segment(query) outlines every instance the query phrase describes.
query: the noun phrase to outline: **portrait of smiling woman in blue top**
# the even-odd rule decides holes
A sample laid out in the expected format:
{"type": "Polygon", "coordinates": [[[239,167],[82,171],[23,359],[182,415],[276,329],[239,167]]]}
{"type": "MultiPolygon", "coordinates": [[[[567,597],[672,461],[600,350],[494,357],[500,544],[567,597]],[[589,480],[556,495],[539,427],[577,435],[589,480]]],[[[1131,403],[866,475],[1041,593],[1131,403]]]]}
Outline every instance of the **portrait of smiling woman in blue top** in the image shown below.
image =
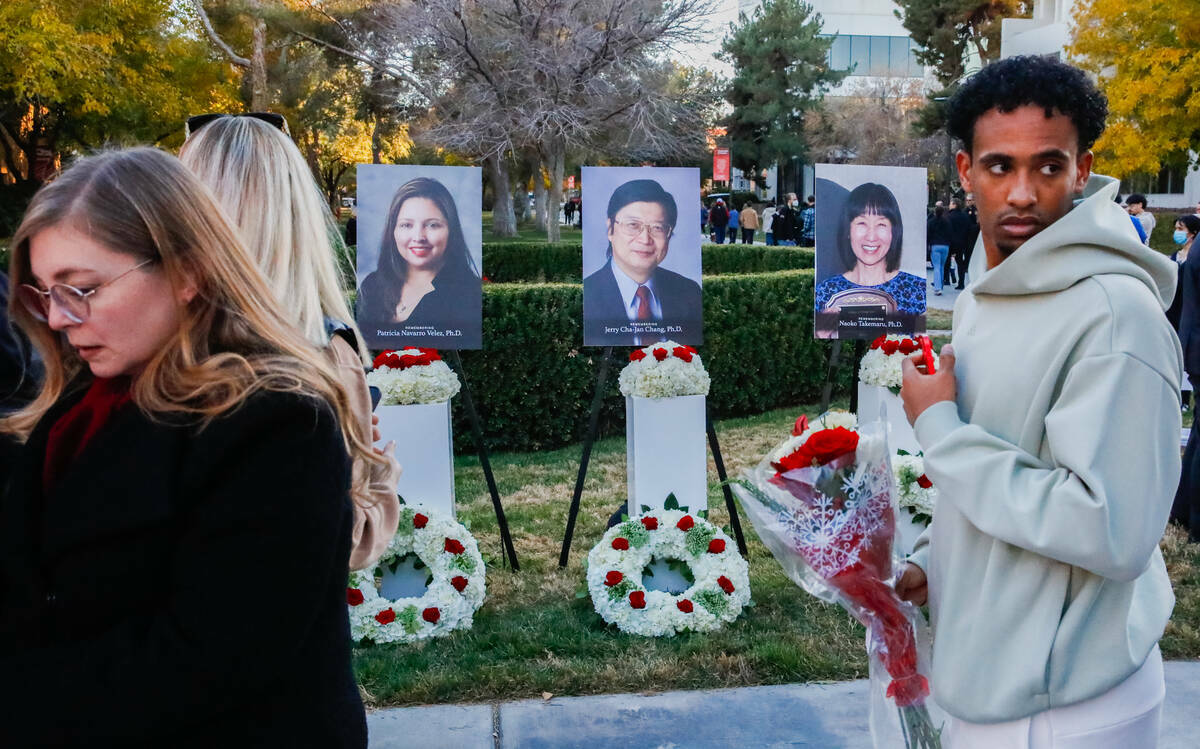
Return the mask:
{"type": "Polygon", "coordinates": [[[874,183],[863,183],[850,192],[841,215],[837,233],[837,257],[843,271],[825,279],[817,285],[815,297],[816,312],[835,312],[840,305],[840,293],[848,290],[866,288],[883,293],[894,302],[894,308],[887,311],[918,316],[926,310],[923,278],[899,269],[903,244],[903,227],[899,205],[893,193],[885,186],[874,183]]]}

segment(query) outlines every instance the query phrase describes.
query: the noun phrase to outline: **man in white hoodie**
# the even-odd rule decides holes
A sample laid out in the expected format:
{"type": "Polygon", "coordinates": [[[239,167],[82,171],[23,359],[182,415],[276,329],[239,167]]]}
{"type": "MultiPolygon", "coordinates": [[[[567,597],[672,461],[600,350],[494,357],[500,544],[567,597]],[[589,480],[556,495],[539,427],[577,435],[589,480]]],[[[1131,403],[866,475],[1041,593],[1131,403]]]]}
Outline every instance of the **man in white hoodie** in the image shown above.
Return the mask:
{"type": "Polygon", "coordinates": [[[1158,548],[1179,476],[1180,384],[1182,360],[1179,344],[1163,313],[1175,291],[1175,268],[1169,259],[1141,245],[1125,212],[1113,202],[1118,184],[1091,174],[1091,146],[1103,129],[1107,103],[1083,72],[1051,58],[1017,57],[990,64],[962,85],[948,106],[948,128],[964,145],[956,160],[963,187],[977,198],[982,252],[974,252],[969,285],[956,301],[952,345],[943,349],[940,371],[930,376],[912,360],[906,361],[902,397],[939,497],[934,523],[919,542],[896,587],[905,599],[930,605],[934,628],[932,682],[935,698],[952,717],[943,736],[948,748],[1024,747],[1153,748],[1157,740],[1164,690],[1159,641],[1174,605],[1173,592],[1158,548]]]}

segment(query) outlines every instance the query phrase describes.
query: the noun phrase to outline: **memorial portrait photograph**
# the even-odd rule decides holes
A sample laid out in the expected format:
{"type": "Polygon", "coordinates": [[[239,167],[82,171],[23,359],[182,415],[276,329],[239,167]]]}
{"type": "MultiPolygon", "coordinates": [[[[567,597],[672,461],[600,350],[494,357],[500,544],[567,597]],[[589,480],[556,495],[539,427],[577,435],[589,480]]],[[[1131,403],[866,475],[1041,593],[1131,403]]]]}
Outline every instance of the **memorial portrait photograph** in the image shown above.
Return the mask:
{"type": "Polygon", "coordinates": [[[369,346],[374,349],[394,349],[411,346],[445,349],[478,349],[482,347],[482,281],[481,168],[375,164],[357,166],[358,204],[357,296],[356,319],[369,346]]]}
{"type": "Polygon", "coordinates": [[[882,334],[916,335],[925,331],[926,294],[925,211],[927,200],[926,170],[921,168],[818,164],[815,169],[816,225],[816,283],[814,297],[815,336],[819,338],[873,339],[882,334]]]}
{"type": "Polygon", "coordinates": [[[700,207],[699,170],[694,168],[583,167],[583,205],[584,345],[645,346],[666,339],[692,346],[703,343],[700,228],[694,218],[700,207]]]}

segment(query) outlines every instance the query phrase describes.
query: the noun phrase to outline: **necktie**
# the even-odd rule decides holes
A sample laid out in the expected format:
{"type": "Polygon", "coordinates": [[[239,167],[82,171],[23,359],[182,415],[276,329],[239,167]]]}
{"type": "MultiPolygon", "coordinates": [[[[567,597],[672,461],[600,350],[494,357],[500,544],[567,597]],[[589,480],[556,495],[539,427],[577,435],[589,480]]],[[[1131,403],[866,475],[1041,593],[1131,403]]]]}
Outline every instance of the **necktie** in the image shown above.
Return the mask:
{"type": "Polygon", "coordinates": [[[649,289],[643,285],[639,285],[636,291],[635,296],[638,302],[636,319],[640,321],[652,320],[649,289]]]}

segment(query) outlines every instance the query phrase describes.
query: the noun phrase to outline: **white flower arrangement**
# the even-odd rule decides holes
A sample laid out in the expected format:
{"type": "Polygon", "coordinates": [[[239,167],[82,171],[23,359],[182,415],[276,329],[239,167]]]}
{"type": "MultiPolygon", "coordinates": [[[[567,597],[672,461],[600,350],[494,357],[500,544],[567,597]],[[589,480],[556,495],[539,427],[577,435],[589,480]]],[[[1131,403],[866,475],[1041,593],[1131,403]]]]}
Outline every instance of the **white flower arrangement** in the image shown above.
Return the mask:
{"type": "Polygon", "coordinates": [[[374,367],[366,376],[368,384],[379,388],[382,394],[381,405],[402,405],[435,403],[447,401],[460,391],[461,384],[455,372],[449,368],[434,349],[407,348],[402,350],[384,351],[374,361],[374,367]]]}
{"type": "Polygon", "coordinates": [[[649,636],[671,636],[682,631],[712,631],[736,619],[750,600],[748,565],[727,535],[703,518],[680,509],[647,512],[640,517],[627,520],[610,529],[588,555],[587,568],[588,588],[596,610],[605,622],[616,625],[621,632],[649,636]],[[642,583],[643,570],[654,558],[680,560],[688,565],[695,581],[680,595],[645,589],[642,583]]]}
{"type": "MultiPolygon", "coordinates": [[[[863,384],[888,388],[897,394],[902,382],[901,362],[906,356],[921,350],[920,344],[908,336],[894,335],[886,335],[875,339],[861,361],[859,371],[859,379],[863,384]]],[[[935,367],[938,360],[935,355],[935,367]]]]}
{"type": "Polygon", "coordinates": [[[632,351],[630,355],[630,363],[620,372],[619,385],[622,395],[649,398],[665,398],[692,395],[707,395],[710,387],[710,378],[704,367],[700,356],[694,348],[671,341],[666,341],[632,351]]]}
{"type": "Polygon", "coordinates": [[[923,456],[901,453],[892,458],[892,469],[895,480],[899,507],[909,512],[913,517],[915,522],[927,525],[932,520],[937,500],[937,490],[925,474],[923,456]]]}
{"type": "Polygon", "coordinates": [[[408,642],[446,635],[455,629],[469,629],[473,623],[473,615],[482,604],[485,596],[485,566],[476,541],[463,525],[444,515],[422,507],[403,507],[397,531],[384,555],[370,568],[350,573],[347,594],[352,639],[356,642],[365,639],[378,643],[408,642]],[[382,570],[413,552],[432,574],[432,581],[422,596],[393,599],[382,598],[374,581],[382,570]]]}
{"type": "Polygon", "coordinates": [[[768,461],[773,463],[794,452],[805,443],[812,434],[818,431],[840,427],[854,431],[858,429],[858,418],[853,412],[837,409],[831,409],[820,416],[810,424],[805,416],[801,416],[796,422],[793,429],[793,436],[781,444],[769,454],[768,461]]]}

